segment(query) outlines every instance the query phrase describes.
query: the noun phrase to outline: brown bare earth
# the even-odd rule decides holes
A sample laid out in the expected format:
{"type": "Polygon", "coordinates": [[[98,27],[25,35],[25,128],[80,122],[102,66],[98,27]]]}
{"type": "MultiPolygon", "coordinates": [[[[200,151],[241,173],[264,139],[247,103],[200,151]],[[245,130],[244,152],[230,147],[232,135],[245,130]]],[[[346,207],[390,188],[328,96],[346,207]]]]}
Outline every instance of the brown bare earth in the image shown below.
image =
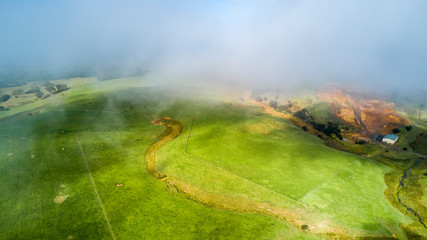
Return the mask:
{"type": "Polygon", "coordinates": [[[329,102],[334,105],[335,115],[342,119],[342,120],[351,124],[359,128],[362,135],[367,136],[371,136],[375,134],[381,134],[383,135],[391,133],[393,128],[398,128],[404,125],[411,125],[411,122],[403,117],[394,110],[394,104],[375,99],[361,99],[351,94],[336,88],[325,90],[323,90],[318,93],[318,99],[329,102]]]}
{"type": "Polygon", "coordinates": [[[411,125],[411,122],[398,114],[394,109],[394,104],[378,100],[361,100],[354,104],[354,108],[358,109],[361,112],[362,120],[366,126],[369,132],[373,133],[386,134],[391,133],[393,128],[398,128],[404,125],[411,125]]]}
{"type": "Polygon", "coordinates": [[[152,121],[152,124],[157,125],[161,125],[163,124],[165,120],[170,120],[173,118],[167,117],[162,117],[157,119],[156,119],[152,121]]]}
{"type": "Polygon", "coordinates": [[[70,195],[58,195],[60,196],[56,196],[54,199],[54,202],[58,204],[62,204],[69,196],[70,195]]]}

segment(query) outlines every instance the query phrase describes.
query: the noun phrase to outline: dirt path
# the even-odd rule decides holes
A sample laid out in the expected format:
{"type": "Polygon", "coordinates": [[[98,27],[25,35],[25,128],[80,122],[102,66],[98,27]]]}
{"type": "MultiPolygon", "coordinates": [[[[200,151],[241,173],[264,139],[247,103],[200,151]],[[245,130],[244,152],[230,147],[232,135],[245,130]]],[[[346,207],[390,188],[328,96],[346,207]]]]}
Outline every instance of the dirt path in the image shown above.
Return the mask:
{"type": "Polygon", "coordinates": [[[371,135],[371,134],[368,129],[364,122],[362,120],[361,114],[352,104],[351,107],[355,115],[357,121],[362,128],[362,131],[360,132],[362,136],[370,137],[371,135]]]}
{"type": "MultiPolygon", "coordinates": [[[[179,193],[186,198],[209,207],[213,207],[236,212],[242,212],[260,214],[280,219],[289,223],[297,229],[301,229],[302,225],[308,225],[308,229],[303,231],[318,236],[324,239],[353,239],[356,237],[368,237],[371,239],[392,239],[394,238],[382,235],[369,235],[356,236],[349,233],[347,229],[339,224],[327,219],[322,219],[316,212],[310,213],[310,209],[296,207],[292,209],[286,209],[273,206],[267,203],[256,202],[251,200],[237,199],[227,196],[203,191],[194,186],[176,179],[169,178],[164,174],[158,171],[156,167],[157,151],[168,142],[173,140],[181,134],[183,128],[181,123],[172,119],[164,119],[157,124],[167,127],[159,137],[156,142],[152,143],[147,149],[145,153],[145,157],[147,170],[152,176],[164,182],[168,189],[172,189],[173,192],[179,193]]],[[[190,131],[187,137],[189,139],[190,131]]],[[[185,147],[185,154],[187,155],[185,147]]]]}
{"type": "Polygon", "coordinates": [[[148,172],[153,176],[158,179],[165,179],[167,176],[157,170],[156,166],[157,152],[160,148],[168,142],[172,140],[180,135],[182,131],[182,126],[180,122],[170,119],[163,119],[157,122],[157,125],[162,125],[166,126],[165,131],[159,136],[158,140],[150,145],[147,149],[145,153],[145,158],[148,172]]]}

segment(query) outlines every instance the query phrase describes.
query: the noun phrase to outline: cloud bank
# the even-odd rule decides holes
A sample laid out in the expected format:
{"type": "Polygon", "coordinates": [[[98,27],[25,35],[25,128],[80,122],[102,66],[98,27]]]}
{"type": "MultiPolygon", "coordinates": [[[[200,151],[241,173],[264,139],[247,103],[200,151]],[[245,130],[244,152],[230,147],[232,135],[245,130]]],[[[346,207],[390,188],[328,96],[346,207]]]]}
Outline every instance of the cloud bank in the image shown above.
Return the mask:
{"type": "Polygon", "coordinates": [[[124,69],[143,68],[155,76],[179,79],[186,78],[247,84],[291,85],[300,82],[322,83],[326,81],[364,83],[379,87],[427,89],[427,33],[424,26],[427,21],[427,1],[363,1],[276,1],[272,0],[260,1],[174,1],[170,0],[150,1],[49,1],[0,1],[0,65],[2,69],[14,68],[25,69],[66,70],[89,66],[95,68],[101,65],[117,65],[124,69]]]}

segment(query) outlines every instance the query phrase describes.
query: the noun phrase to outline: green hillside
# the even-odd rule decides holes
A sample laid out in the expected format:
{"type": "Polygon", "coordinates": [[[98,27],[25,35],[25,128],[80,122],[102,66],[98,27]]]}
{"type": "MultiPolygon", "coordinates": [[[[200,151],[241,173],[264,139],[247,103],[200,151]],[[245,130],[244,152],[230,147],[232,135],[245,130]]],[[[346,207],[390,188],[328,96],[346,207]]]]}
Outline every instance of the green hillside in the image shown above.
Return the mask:
{"type": "Polygon", "coordinates": [[[343,238],[364,237],[391,238],[392,234],[406,239],[399,225],[413,222],[390,204],[384,194],[385,189],[384,174],[391,171],[389,167],[360,156],[335,150],[324,145],[320,139],[297,128],[288,120],[263,114],[247,104],[223,100],[227,97],[182,83],[170,86],[136,78],[105,81],[90,81],[86,83],[82,80],[61,95],[0,112],[0,182],[0,212],[0,239],[177,239],[313,239],[339,236],[343,238]],[[144,154],[149,145],[158,140],[165,127],[154,125],[150,122],[160,117],[171,117],[183,125],[183,133],[157,151],[157,169],[168,176],[169,180],[181,186],[193,195],[171,189],[162,181],[153,177],[147,172],[144,154]]]}

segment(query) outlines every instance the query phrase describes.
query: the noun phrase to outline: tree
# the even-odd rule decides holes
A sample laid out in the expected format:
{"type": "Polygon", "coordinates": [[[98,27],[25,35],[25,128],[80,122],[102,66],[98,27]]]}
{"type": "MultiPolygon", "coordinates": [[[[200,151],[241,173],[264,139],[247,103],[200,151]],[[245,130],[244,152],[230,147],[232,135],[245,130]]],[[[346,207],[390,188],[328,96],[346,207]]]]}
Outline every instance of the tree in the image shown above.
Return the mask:
{"type": "Polygon", "coordinates": [[[56,89],[54,84],[50,82],[47,82],[43,84],[46,90],[50,92],[52,94],[54,94],[56,90],[56,89]]]}
{"type": "Polygon", "coordinates": [[[35,90],[36,97],[38,98],[42,98],[44,94],[43,94],[39,88],[35,90]]]}
{"type": "Polygon", "coordinates": [[[307,127],[306,126],[302,126],[302,129],[305,131],[307,131],[307,127]]]}
{"type": "Polygon", "coordinates": [[[9,100],[10,99],[10,95],[6,94],[4,95],[0,98],[0,102],[5,102],[9,100]]]}
{"type": "Polygon", "coordinates": [[[315,127],[314,125],[316,124],[313,117],[307,109],[303,109],[294,113],[294,116],[301,119],[302,120],[311,124],[315,127]]]}
{"type": "Polygon", "coordinates": [[[278,107],[278,111],[283,112],[290,112],[288,106],[286,105],[281,105],[278,107]]]}
{"type": "Polygon", "coordinates": [[[397,134],[401,132],[400,131],[398,128],[396,128],[392,130],[393,134],[397,134]]]}
{"type": "Polygon", "coordinates": [[[262,98],[260,96],[256,96],[255,99],[257,102],[262,102],[262,98]]]}
{"type": "Polygon", "coordinates": [[[56,93],[58,93],[69,89],[67,85],[65,84],[57,84],[55,85],[57,90],[56,93]]]}
{"type": "Polygon", "coordinates": [[[410,126],[405,126],[405,128],[408,132],[411,131],[412,127],[412,125],[408,125],[410,126]]]}
{"type": "Polygon", "coordinates": [[[278,107],[278,102],[276,101],[271,100],[269,105],[275,109],[279,108],[278,107]]]}

